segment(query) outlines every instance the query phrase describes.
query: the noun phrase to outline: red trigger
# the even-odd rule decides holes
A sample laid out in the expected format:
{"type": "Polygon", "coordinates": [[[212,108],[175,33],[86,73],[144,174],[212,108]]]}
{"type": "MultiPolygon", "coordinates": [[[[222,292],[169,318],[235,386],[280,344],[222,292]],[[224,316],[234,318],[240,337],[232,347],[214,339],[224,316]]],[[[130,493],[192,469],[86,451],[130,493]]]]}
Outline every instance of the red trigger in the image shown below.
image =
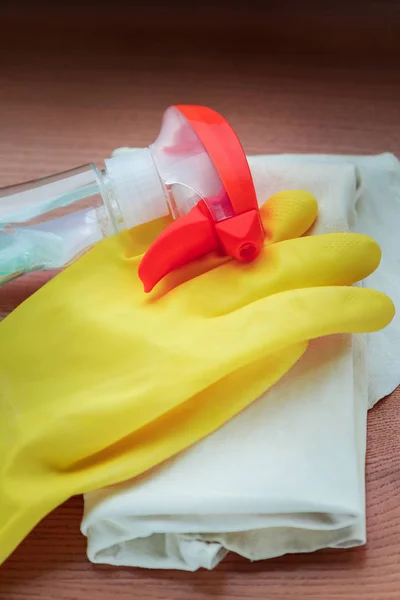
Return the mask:
{"type": "Polygon", "coordinates": [[[150,247],[143,257],[139,266],[138,274],[144,285],[144,292],[150,292],[159,281],[169,273],[193,260],[219,248],[220,246],[213,221],[204,204],[201,200],[190,212],[175,221],[167,227],[150,247]]]}
{"type": "Polygon", "coordinates": [[[167,274],[193,260],[218,249],[222,248],[226,254],[242,262],[248,262],[257,257],[263,245],[264,231],[258,210],[252,210],[222,221],[214,223],[204,202],[200,201],[190,212],[175,221],[167,227],[150,247],[141,261],[138,274],[144,285],[145,293],[150,292],[157,283],[167,274]]]}

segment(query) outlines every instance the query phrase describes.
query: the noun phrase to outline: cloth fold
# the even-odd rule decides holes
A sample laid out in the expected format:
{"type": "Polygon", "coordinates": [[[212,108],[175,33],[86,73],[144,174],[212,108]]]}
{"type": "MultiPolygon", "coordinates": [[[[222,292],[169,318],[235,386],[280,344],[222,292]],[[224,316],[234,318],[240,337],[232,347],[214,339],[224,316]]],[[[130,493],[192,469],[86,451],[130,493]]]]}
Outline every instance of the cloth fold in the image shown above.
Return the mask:
{"type": "MultiPolygon", "coordinates": [[[[211,435],[175,458],[142,477],[87,494],[81,531],[88,537],[88,557],[93,562],[154,568],[173,568],[193,571],[201,567],[212,568],[231,550],[252,560],[268,558],[291,552],[305,552],[327,547],[339,548],[360,545],[366,541],[364,476],[367,408],[394,389],[400,383],[400,365],[396,357],[400,344],[400,326],[398,315],[385,331],[369,336],[339,336],[320,339],[312,343],[304,356],[286,376],[251,406],[211,435]]],[[[303,188],[314,194],[319,201],[319,218],[311,234],[350,230],[369,234],[380,243],[383,253],[381,267],[362,284],[389,293],[396,305],[400,304],[400,285],[397,274],[400,257],[400,165],[394,156],[386,154],[374,157],[306,156],[257,156],[249,159],[260,203],[282,189],[303,188]]]]}

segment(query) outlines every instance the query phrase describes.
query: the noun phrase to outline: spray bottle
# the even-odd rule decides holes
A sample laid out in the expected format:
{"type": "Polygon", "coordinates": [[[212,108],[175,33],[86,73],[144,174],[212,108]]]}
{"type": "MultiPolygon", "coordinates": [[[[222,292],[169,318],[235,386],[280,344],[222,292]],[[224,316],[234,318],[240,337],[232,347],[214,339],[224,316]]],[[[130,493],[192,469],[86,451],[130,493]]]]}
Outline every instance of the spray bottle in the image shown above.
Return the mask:
{"type": "Polygon", "coordinates": [[[173,221],[146,252],[139,267],[139,275],[147,293],[171,271],[212,251],[218,251],[244,262],[253,260],[259,253],[263,244],[264,232],[250,171],[244,151],[234,131],[223,117],[209,108],[189,105],[175,105],[165,111],[159,136],[148,148],[107,158],[102,169],[90,164],[35,181],[0,189],[0,285],[23,274],[37,270],[52,270],[64,267],[102,239],[158,218],[170,215],[173,221]]]}

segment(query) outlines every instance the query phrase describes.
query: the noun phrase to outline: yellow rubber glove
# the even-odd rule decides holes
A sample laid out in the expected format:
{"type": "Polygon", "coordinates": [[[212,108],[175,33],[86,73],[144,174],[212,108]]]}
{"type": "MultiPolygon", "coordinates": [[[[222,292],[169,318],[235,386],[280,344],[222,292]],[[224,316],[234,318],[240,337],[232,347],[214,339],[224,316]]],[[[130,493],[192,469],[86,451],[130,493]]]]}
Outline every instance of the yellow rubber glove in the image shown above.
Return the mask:
{"type": "Polygon", "coordinates": [[[150,295],[144,295],[137,273],[140,256],[166,222],[158,222],[134,230],[122,243],[120,238],[107,239],[47,284],[0,323],[0,562],[4,560],[42,517],[67,498],[139,475],[204,437],[248,405],[277,380],[300,358],[311,338],[334,333],[376,331],[389,323],[395,311],[389,298],[378,292],[348,286],[370,274],[379,265],[380,251],[374,241],[362,235],[334,234],[290,239],[303,234],[315,220],[317,208],[315,199],[303,191],[275,195],[262,210],[270,237],[260,258],[248,265],[209,256],[172,274],[150,295]]]}

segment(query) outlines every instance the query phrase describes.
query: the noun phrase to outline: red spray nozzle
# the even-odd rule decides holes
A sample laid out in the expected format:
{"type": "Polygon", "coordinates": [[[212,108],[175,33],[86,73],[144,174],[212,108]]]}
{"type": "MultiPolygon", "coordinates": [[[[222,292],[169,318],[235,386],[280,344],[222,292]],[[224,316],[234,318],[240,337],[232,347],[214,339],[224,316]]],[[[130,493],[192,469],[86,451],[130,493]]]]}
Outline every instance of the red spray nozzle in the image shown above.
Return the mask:
{"type": "Polygon", "coordinates": [[[195,205],[185,215],[180,217],[165,230],[150,247],[142,259],[139,269],[139,275],[147,293],[168,273],[185,264],[214,250],[219,250],[242,262],[248,262],[257,257],[263,245],[264,232],[251,174],[244,151],[234,131],[223,117],[211,109],[199,106],[180,105],[173,108],[179,113],[180,128],[167,144],[162,133],[163,147],[154,149],[159,153],[164,151],[164,157],[174,155],[174,164],[168,171],[176,173],[190,168],[191,163],[198,166],[193,176],[193,187],[185,183],[194,193],[200,188],[195,205]]]}

